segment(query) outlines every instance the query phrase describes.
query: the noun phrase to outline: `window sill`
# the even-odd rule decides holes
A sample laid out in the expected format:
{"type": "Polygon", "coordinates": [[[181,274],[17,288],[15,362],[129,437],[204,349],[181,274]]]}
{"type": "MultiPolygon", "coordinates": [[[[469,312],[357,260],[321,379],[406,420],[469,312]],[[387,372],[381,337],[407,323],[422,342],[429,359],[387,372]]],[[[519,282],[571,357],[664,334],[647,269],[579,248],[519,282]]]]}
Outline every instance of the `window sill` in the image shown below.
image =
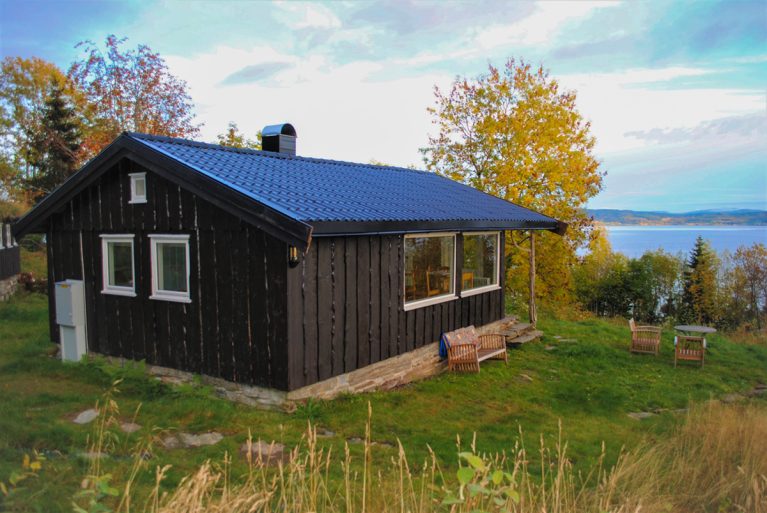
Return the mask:
{"type": "Polygon", "coordinates": [[[130,290],[108,289],[103,289],[100,293],[107,295],[114,295],[128,297],[136,297],[136,293],[134,291],[130,290]]]}
{"type": "Polygon", "coordinates": [[[415,301],[408,303],[404,303],[404,310],[408,311],[441,303],[451,301],[458,299],[458,296],[454,294],[444,295],[421,300],[415,301]]]}
{"type": "Polygon", "coordinates": [[[502,288],[498,285],[488,285],[490,286],[485,286],[472,289],[461,292],[461,297],[466,297],[484,293],[500,290],[502,288]]]}
{"type": "Polygon", "coordinates": [[[145,204],[147,203],[147,199],[145,198],[141,199],[133,199],[128,201],[129,204],[145,204]]]}
{"type": "Polygon", "coordinates": [[[183,296],[176,296],[160,295],[156,294],[154,295],[150,295],[148,299],[163,301],[175,302],[184,303],[190,303],[192,302],[191,298],[183,296]]]}

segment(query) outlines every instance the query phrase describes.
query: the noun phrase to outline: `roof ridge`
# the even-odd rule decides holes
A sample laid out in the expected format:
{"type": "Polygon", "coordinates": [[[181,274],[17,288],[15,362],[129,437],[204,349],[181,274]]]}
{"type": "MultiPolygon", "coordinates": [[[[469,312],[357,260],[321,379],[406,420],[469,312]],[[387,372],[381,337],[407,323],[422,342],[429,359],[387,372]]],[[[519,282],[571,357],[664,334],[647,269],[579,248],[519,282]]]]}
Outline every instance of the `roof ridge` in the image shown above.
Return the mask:
{"type": "Polygon", "coordinates": [[[124,131],[125,134],[135,139],[144,140],[165,142],[182,145],[205,148],[233,153],[254,155],[263,157],[287,160],[299,160],[327,164],[355,167],[363,166],[368,168],[377,169],[385,169],[433,175],[438,175],[429,171],[398,166],[372,164],[315,157],[311,157],[296,155],[289,155],[249,148],[238,148],[200,141],[161,135],[150,134],[138,132],[124,131]]]}

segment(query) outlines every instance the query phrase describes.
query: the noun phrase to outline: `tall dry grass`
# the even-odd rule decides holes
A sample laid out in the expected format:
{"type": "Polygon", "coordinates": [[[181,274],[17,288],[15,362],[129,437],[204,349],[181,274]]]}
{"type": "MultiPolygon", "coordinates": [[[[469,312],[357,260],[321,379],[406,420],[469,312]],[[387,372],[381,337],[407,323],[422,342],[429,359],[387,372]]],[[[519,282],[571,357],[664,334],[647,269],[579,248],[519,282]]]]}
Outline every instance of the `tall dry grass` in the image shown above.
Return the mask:
{"type": "Polygon", "coordinates": [[[652,444],[648,443],[624,456],[612,470],[597,493],[610,492],[616,500],[609,505],[642,505],[642,512],[689,511],[732,511],[750,513],[767,513],[767,411],[763,404],[728,405],[713,401],[692,408],[686,419],[672,436],[652,444]]]}
{"type": "MultiPolygon", "coordinates": [[[[371,457],[374,447],[370,438],[370,410],[362,461],[353,461],[347,444],[344,454],[336,454],[318,444],[316,431],[309,425],[301,444],[293,449],[286,461],[273,468],[261,461],[249,461],[249,471],[244,478],[232,480],[228,456],[220,463],[207,462],[168,493],[161,486],[169,467],[155,469],[155,487],[148,496],[139,497],[130,484],[145,464],[140,456],[115,502],[118,512],[183,513],[297,513],[302,512],[333,513],[437,513],[501,512],[522,513],[609,513],[728,512],[767,513],[767,409],[762,405],[724,405],[713,402],[693,407],[673,435],[621,454],[616,465],[606,470],[600,462],[586,477],[575,472],[567,456],[567,443],[561,438],[550,448],[541,440],[533,455],[519,442],[504,454],[490,455],[478,454],[474,439],[465,450],[458,439],[459,470],[442,470],[434,454],[416,466],[409,460],[401,443],[388,465],[375,469],[371,457]],[[343,478],[330,478],[333,468],[340,468],[343,478]]],[[[87,483],[100,483],[99,474],[88,476],[87,483]]],[[[103,467],[95,463],[90,471],[103,473],[103,467]]]]}

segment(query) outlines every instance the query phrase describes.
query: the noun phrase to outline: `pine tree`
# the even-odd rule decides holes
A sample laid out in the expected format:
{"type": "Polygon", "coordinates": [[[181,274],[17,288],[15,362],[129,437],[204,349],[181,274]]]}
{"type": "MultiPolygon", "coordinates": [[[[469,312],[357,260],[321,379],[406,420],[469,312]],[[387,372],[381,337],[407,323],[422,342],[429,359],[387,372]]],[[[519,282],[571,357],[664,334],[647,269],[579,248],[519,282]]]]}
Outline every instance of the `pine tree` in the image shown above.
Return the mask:
{"type": "Polygon", "coordinates": [[[683,317],[686,321],[707,324],[713,324],[718,320],[717,301],[718,290],[717,285],[717,275],[719,264],[718,258],[709,245],[702,237],[698,236],[694,247],[686,264],[684,272],[684,290],[682,299],[683,305],[683,317]]]}
{"type": "Polygon", "coordinates": [[[82,125],[75,109],[58,83],[52,82],[43,112],[42,123],[37,132],[28,134],[31,142],[30,161],[34,169],[32,176],[27,179],[26,185],[34,197],[38,200],[62,183],[77,170],[79,153],[82,145],[82,125]]]}

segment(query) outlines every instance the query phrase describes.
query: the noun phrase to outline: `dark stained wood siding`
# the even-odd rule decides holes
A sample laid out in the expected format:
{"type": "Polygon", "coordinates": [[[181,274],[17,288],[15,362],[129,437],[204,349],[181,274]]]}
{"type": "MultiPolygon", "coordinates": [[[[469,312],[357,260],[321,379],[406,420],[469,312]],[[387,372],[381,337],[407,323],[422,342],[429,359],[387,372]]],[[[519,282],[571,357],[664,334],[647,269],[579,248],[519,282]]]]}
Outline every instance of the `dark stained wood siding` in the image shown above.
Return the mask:
{"type": "MultiPolygon", "coordinates": [[[[286,244],[130,161],[123,160],[82,191],[60,211],[50,217],[47,233],[50,284],[65,279],[85,279],[89,351],[146,361],[150,363],[214,376],[237,382],[286,389],[288,385],[287,310],[287,248],[286,244]],[[151,300],[150,233],[190,234],[190,283],[191,303],[151,300]],[[106,233],[135,233],[134,251],[137,298],[102,294],[101,247],[100,235],[106,233]],[[128,204],[130,192],[129,172],[147,172],[148,200],[146,204],[128,204]]],[[[58,330],[53,317],[55,297],[50,293],[51,338],[57,340],[58,330]]]]}
{"type": "MultiPolygon", "coordinates": [[[[403,309],[404,280],[404,237],[400,235],[333,237],[315,238],[307,254],[296,267],[288,269],[288,388],[292,390],[398,355],[437,341],[443,332],[470,325],[480,326],[502,318],[504,313],[503,290],[496,290],[409,311],[403,309]]],[[[461,239],[458,235],[457,246],[460,256],[461,239]]],[[[456,275],[461,277],[460,258],[456,275]]],[[[457,278],[456,291],[461,286],[457,278]]],[[[503,248],[503,236],[499,247],[503,248]]]]}

